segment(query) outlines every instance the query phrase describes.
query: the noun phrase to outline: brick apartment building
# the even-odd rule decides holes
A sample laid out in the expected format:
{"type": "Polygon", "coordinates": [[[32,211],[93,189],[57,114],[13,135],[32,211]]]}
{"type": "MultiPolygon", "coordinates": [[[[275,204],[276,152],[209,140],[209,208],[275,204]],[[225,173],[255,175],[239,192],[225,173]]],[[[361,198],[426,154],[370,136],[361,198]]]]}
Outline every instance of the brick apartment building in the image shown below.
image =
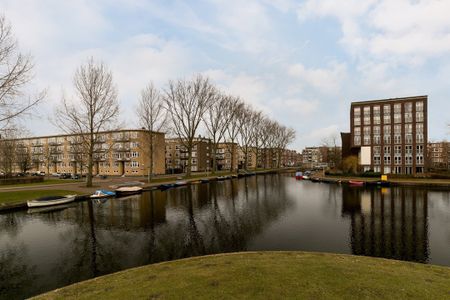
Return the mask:
{"type": "Polygon", "coordinates": [[[426,172],[427,150],[427,96],[416,96],[412,97],[395,98],[351,103],[350,116],[350,133],[342,133],[343,157],[357,154],[361,171],[371,170],[387,174],[420,174],[426,172]]]}
{"type": "Polygon", "coordinates": [[[442,142],[438,142],[428,143],[428,163],[429,161],[428,167],[433,170],[450,170],[450,143],[445,141],[442,142]]]}
{"type": "MultiPolygon", "coordinates": [[[[98,141],[95,146],[93,175],[147,175],[150,164],[149,154],[148,131],[142,130],[118,130],[116,131],[110,131],[100,132],[98,141]]],[[[51,136],[34,137],[9,140],[14,142],[15,152],[29,155],[29,164],[28,171],[33,172],[67,173],[78,174],[86,173],[87,169],[87,157],[82,153],[82,135],[55,135],[51,136]]],[[[156,174],[164,174],[164,133],[154,132],[154,137],[153,172],[156,174]]],[[[21,168],[17,165],[15,165],[12,172],[19,172],[21,168]]]]}
{"type": "MultiPolygon", "coordinates": [[[[181,173],[186,171],[188,156],[188,151],[179,138],[169,138],[165,140],[165,154],[166,174],[181,173]]],[[[194,144],[192,152],[191,172],[205,172],[211,170],[211,143],[210,139],[199,137],[194,139],[194,144]]]]}

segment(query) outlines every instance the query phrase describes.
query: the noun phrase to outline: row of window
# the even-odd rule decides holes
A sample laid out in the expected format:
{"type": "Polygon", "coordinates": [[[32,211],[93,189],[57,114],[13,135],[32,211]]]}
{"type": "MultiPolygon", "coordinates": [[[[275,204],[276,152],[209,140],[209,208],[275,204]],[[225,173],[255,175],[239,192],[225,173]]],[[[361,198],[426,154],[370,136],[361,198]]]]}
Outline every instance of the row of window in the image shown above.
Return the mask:
{"type": "MultiPolygon", "coordinates": [[[[392,174],[390,173],[397,174],[413,174],[413,167],[409,166],[404,167],[404,168],[400,166],[394,166],[396,167],[392,168],[389,166],[384,166],[383,171],[384,174],[392,174]]],[[[420,166],[419,166],[415,168],[416,173],[423,173],[424,171],[424,167],[420,166]]],[[[375,171],[373,172],[381,172],[382,170],[380,166],[374,166],[373,170],[375,171]]],[[[369,170],[370,168],[369,166],[365,166],[365,171],[369,170]]]]}
{"type": "MultiPolygon", "coordinates": [[[[391,135],[373,135],[373,137],[370,135],[363,135],[362,144],[365,145],[380,145],[382,140],[384,144],[391,144],[392,140],[394,144],[402,144],[402,140],[403,136],[399,134],[396,134],[393,136],[393,140],[391,135]]],[[[407,144],[412,144],[413,142],[413,135],[411,134],[406,134],[404,137],[404,143],[407,144]]],[[[354,142],[353,140],[355,146],[360,146],[361,144],[361,136],[359,135],[355,135],[354,138],[354,142]]],[[[416,143],[424,143],[424,135],[422,134],[416,134],[416,143]]]]}
{"type": "MultiPolygon", "coordinates": [[[[423,155],[417,155],[416,158],[416,165],[423,165],[424,163],[424,159],[423,155]]],[[[412,165],[413,163],[413,157],[411,156],[406,156],[404,157],[405,163],[405,165],[412,165]]],[[[381,156],[376,155],[378,156],[373,156],[373,164],[376,165],[381,165],[381,156]]],[[[397,165],[401,165],[402,163],[402,157],[400,156],[395,156],[394,159],[394,164],[397,165]]],[[[389,156],[384,156],[383,159],[384,165],[390,165],[391,163],[391,157],[389,156]]]]}

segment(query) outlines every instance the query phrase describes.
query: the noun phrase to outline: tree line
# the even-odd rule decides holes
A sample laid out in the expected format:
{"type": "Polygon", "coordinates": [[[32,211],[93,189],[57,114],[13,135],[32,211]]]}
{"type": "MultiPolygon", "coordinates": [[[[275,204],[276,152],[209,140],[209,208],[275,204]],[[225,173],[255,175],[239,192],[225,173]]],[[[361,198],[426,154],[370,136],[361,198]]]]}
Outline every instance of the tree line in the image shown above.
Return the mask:
{"type": "MultiPolygon", "coordinates": [[[[249,153],[255,149],[273,149],[271,155],[276,157],[277,165],[269,167],[279,167],[283,150],[295,137],[295,131],[270,118],[244,101],[238,96],[230,95],[219,89],[209,78],[202,75],[197,75],[189,79],[169,80],[168,84],[159,90],[151,82],[142,90],[136,109],[136,117],[139,126],[148,132],[148,158],[150,162],[149,171],[149,181],[153,170],[153,149],[155,145],[153,132],[163,131],[177,138],[187,151],[186,177],[191,175],[192,153],[199,133],[204,130],[211,141],[212,172],[217,170],[216,152],[220,143],[225,142],[239,145],[244,154],[244,168],[247,169],[249,153]]],[[[81,146],[80,151],[87,161],[87,186],[92,186],[92,180],[96,146],[101,140],[100,132],[117,129],[121,126],[119,122],[119,105],[117,87],[113,80],[112,72],[105,63],[90,58],[78,67],[73,76],[74,97],[62,97],[61,104],[56,107],[53,122],[66,133],[79,136],[81,146]]],[[[25,85],[31,77],[32,65],[30,59],[17,52],[17,48],[10,29],[4,18],[0,18],[0,121],[3,137],[18,137],[6,133],[11,132],[15,120],[23,116],[43,100],[43,92],[32,99],[21,99],[25,85]]],[[[24,155],[7,156],[1,152],[5,164],[11,165],[13,157],[20,157],[28,162],[22,166],[30,165],[24,155]]],[[[231,167],[235,166],[236,147],[231,147],[231,167]]],[[[1,147],[11,152],[11,147],[1,147]]],[[[265,156],[263,167],[267,168],[266,161],[265,156]]],[[[254,151],[257,161],[259,152],[254,151]]]]}

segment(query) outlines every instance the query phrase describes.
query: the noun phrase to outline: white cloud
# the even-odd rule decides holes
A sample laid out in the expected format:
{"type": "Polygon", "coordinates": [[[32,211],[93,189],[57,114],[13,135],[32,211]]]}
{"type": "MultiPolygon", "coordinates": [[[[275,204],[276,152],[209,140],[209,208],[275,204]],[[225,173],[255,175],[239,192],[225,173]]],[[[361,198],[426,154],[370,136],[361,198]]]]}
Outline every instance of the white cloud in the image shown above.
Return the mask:
{"type": "Polygon", "coordinates": [[[307,85],[311,86],[319,91],[319,92],[327,94],[332,94],[338,92],[341,87],[342,82],[346,80],[347,74],[347,69],[345,64],[341,63],[332,63],[329,69],[321,68],[305,68],[305,66],[299,63],[288,67],[288,74],[297,79],[299,85],[307,85]]]}
{"type": "Polygon", "coordinates": [[[305,116],[313,117],[313,114],[317,112],[319,108],[320,104],[319,101],[315,100],[290,99],[289,99],[285,99],[287,100],[280,100],[280,104],[282,105],[284,112],[293,115],[297,117],[301,116],[302,117],[307,117],[305,116]]]}
{"type": "Polygon", "coordinates": [[[242,72],[238,74],[229,73],[223,70],[217,69],[211,69],[202,73],[208,76],[224,91],[232,95],[241,97],[246,103],[250,104],[256,108],[261,110],[267,114],[271,114],[272,109],[263,102],[267,97],[267,81],[263,78],[247,74],[242,72]]]}
{"type": "Polygon", "coordinates": [[[339,126],[335,124],[333,124],[326,127],[316,129],[304,135],[304,139],[308,141],[314,141],[317,145],[317,142],[320,142],[333,136],[338,136],[338,138],[340,134],[339,130],[339,126]]]}
{"type": "Polygon", "coordinates": [[[307,0],[298,10],[299,20],[304,21],[311,18],[326,17],[332,17],[337,19],[341,25],[342,37],[340,41],[346,50],[353,55],[366,59],[368,55],[379,59],[411,66],[416,66],[422,64],[428,59],[450,52],[450,18],[447,17],[450,10],[450,2],[437,0],[421,1],[395,0],[383,0],[379,1],[369,0],[354,0],[344,1],[322,0],[307,0]]]}

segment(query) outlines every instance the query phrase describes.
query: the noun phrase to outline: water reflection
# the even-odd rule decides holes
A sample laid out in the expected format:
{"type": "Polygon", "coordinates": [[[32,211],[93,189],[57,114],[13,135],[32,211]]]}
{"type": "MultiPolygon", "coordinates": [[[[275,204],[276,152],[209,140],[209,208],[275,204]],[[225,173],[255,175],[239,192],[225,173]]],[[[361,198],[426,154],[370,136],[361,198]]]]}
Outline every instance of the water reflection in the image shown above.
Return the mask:
{"type": "Polygon", "coordinates": [[[75,203],[67,206],[34,211],[0,214],[0,298],[23,298],[86,279],[141,265],[198,255],[249,250],[307,250],[358,254],[450,265],[449,215],[450,211],[449,192],[397,188],[387,189],[366,189],[296,181],[289,176],[268,175],[195,185],[105,201],[75,203]]]}
{"type": "Polygon", "coordinates": [[[351,217],[351,250],[353,254],[391,258],[427,263],[429,256],[428,233],[428,200],[427,191],[414,189],[379,189],[368,190],[343,187],[343,203],[342,207],[343,215],[351,217]]]}

